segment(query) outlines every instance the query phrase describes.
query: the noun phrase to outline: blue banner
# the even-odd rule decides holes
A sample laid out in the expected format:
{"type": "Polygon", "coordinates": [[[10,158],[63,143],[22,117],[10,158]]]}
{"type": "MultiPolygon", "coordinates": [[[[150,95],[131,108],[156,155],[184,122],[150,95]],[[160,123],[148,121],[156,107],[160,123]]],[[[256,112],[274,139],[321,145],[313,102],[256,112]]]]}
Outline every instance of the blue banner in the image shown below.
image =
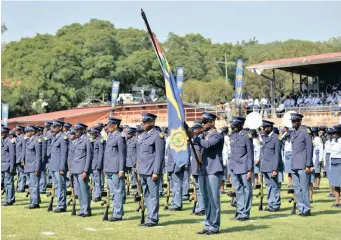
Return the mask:
{"type": "Polygon", "coordinates": [[[2,122],[0,123],[4,124],[5,127],[9,126],[8,125],[9,108],[9,105],[7,104],[2,103],[1,106],[1,116],[2,122]]]}
{"type": "Polygon", "coordinates": [[[112,84],[112,88],[111,101],[111,105],[112,109],[114,109],[117,102],[118,94],[119,94],[119,90],[120,82],[118,81],[113,81],[112,84]]]}
{"type": "Polygon", "coordinates": [[[176,78],[177,86],[180,96],[181,96],[183,91],[184,77],[184,67],[179,66],[178,68],[177,66],[176,73],[176,78]]]}
{"type": "Polygon", "coordinates": [[[235,100],[236,104],[240,104],[240,103],[242,99],[243,81],[243,60],[239,58],[237,59],[236,60],[236,69],[235,86],[235,100]]]}

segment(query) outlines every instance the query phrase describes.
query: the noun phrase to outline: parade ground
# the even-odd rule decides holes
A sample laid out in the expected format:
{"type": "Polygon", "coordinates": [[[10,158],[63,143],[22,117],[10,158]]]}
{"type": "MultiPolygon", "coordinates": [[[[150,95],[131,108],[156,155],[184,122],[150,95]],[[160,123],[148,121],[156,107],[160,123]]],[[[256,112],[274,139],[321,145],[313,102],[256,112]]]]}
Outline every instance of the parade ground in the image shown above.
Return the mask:
{"type": "Polygon", "coordinates": [[[254,240],[279,239],[287,240],[294,239],[315,239],[326,240],[331,239],[335,240],[341,238],[341,209],[331,207],[335,200],[328,197],[327,179],[323,177],[321,190],[314,192],[314,201],[312,205],[312,217],[290,216],[292,204],[287,201],[291,198],[286,189],[282,189],[282,207],[280,212],[272,213],[258,211],[259,198],[255,197],[260,190],[254,190],[253,206],[251,213],[251,220],[246,222],[232,221],[235,211],[230,205],[231,198],[226,195],[221,196],[221,229],[219,235],[209,236],[199,236],[195,233],[203,228],[203,217],[194,216],[190,215],[193,204],[185,200],[182,212],[172,212],[163,210],[163,206],[166,200],[164,196],[160,201],[160,223],[158,227],[151,228],[139,227],[140,213],[135,211],[137,206],[132,196],[127,197],[127,202],[124,206],[125,214],[122,222],[102,222],[102,216],[106,207],[92,201],[92,210],[93,216],[86,218],[71,216],[71,205],[69,205],[66,213],[47,213],[49,200],[46,196],[42,195],[41,209],[30,210],[23,208],[29,204],[29,198],[25,198],[26,193],[17,193],[15,205],[1,208],[2,226],[2,239],[98,239],[121,239],[124,235],[124,239],[189,239],[250,239],[254,240]]]}

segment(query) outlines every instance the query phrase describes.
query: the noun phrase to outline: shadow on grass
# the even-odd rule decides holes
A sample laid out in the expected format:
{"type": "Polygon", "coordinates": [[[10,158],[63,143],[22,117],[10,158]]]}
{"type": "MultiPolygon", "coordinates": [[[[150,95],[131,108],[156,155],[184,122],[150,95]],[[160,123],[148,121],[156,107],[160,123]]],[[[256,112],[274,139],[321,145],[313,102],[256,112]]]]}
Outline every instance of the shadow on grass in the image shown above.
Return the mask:
{"type": "Polygon", "coordinates": [[[337,214],[341,213],[341,209],[337,209],[335,208],[333,209],[320,211],[314,212],[311,213],[312,216],[325,215],[330,215],[337,214]]]}
{"type": "Polygon", "coordinates": [[[158,225],[163,226],[175,225],[182,224],[196,224],[201,222],[204,220],[201,218],[197,218],[199,219],[183,219],[173,220],[165,222],[163,222],[160,224],[158,225]]]}
{"type": "MultiPolygon", "coordinates": [[[[126,218],[123,218],[124,221],[138,220],[142,219],[141,218],[140,214],[139,216],[134,216],[126,218]]],[[[166,214],[159,214],[160,219],[162,217],[167,217],[171,215],[166,214]]]]}
{"type": "Polygon", "coordinates": [[[235,232],[250,231],[254,231],[264,229],[270,228],[266,225],[262,225],[258,226],[254,225],[248,225],[246,226],[237,226],[225,229],[220,230],[220,233],[230,233],[235,232]]]}
{"type": "Polygon", "coordinates": [[[234,208],[232,208],[227,210],[223,210],[222,209],[221,214],[230,214],[234,215],[236,211],[236,209],[234,208]]]}
{"type": "Polygon", "coordinates": [[[314,200],[314,203],[321,203],[330,202],[331,203],[335,201],[334,199],[330,198],[328,199],[320,199],[314,200]]]}
{"type": "Polygon", "coordinates": [[[278,218],[289,217],[290,215],[291,214],[277,213],[278,214],[268,213],[270,214],[263,216],[253,217],[250,219],[254,220],[269,219],[274,219],[278,218]]]}

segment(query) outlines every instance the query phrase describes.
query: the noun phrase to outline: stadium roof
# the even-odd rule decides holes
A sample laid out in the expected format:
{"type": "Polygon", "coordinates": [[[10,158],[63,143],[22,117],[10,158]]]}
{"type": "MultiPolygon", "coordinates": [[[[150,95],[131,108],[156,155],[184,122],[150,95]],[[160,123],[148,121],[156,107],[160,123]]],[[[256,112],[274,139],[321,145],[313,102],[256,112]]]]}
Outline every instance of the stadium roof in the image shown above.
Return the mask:
{"type": "Polygon", "coordinates": [[[19,117],[7,119],[9,124],[14,123],[36,122],[40,122],[51,121],[56,119],[60,119],[73,117],[77,117],[95,113],[100,112],[110,111],[111,107],[109,106],[97,106],[97,107],[75,108],[67,110],[53,112],[49,113],[39,114],[28,116],[19,117]]]}
{"type": "Polygon", "coordinates": [[[279,69],[290,72],[298,73],[313,74],[317,72],[319,68],[326,68],[326,66],[333,68],[340,68],[341,64],[341,52],[334,52],[336,53],[331,53],[309,56],[290,58],[280,59],[276,60],[266,61],[259,63],[250,65],[245,67],[253,72],[257,72],[259,75],[263,70],[274,69],[279,69]]]}

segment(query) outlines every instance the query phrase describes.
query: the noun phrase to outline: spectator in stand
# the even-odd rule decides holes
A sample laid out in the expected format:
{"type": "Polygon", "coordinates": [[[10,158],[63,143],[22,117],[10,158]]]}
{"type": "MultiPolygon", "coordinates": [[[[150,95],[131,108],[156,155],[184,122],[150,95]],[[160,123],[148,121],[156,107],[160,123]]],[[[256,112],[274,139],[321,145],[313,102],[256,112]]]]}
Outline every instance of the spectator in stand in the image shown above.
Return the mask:
{"type": "Polygon", "coordinates": [[[285,107],[286,108],[290,107],[291,101],[289,97],[290,96],[287,96],[283,103],[285,107]]]}
{"type": "Polygon", "coordinates": [[[297,99],[297,105],[295,106],[299,107],[303,105],[304,103],[304,98],[302,94],[299,94],[298,98],[297,99]]]}
{"type": "Polygon", "coordinates": [[[311,95],[308,96],[307,94],[304,100],[304,106],[309,106],[311,102],[311,95]]]}
{"type": "Polygon", "coordinates": [[[278,108],[277,107],[276,114],[278,118],[281,118],[282,117],[285,111],[285,105],[283,101],[282,101],[278,108]]]}
{"type": "Polygon", "coordinates": [[[254,99],[253,111],[255,112],[259,112],[260,107],[260,103],[258,98],[256,97],[255,101],[254,99]]]}
{"type": "Polygon", "coordinates": [[[296,96],[292,95],[290,101],[290,107],[295,107],[296,106],[296,102],[295,97],[296,96]]]}
{"type": "Polygon", "coordinates": [[[328,94],[326,101],[326,104],[331,105],[329,104],[333,104],[334,98],[332,95],[333,94],[328,94]]]}
{"type": "Polygon", "coordinates": [[[246,100],[247,110],[247,114],[248,114],[253,111],[254,100],[253,99],[250,95],[248,98],[248,100],[246,100]]]}
{"type": "Polygon", "coordinates": [[[260,102],[261,109],[261,113],[262,115],[266,115],[266,109],[268,106],[268,102],[267,98],[263,97],[260,102]]]}
{"type": "Polygon", "coordinates": [[[302,92],[306,92],[308,90],[307,85],[308,87],[308,81],[307,77],[306,77],[302,79],[301,90],[302,92]]]}

